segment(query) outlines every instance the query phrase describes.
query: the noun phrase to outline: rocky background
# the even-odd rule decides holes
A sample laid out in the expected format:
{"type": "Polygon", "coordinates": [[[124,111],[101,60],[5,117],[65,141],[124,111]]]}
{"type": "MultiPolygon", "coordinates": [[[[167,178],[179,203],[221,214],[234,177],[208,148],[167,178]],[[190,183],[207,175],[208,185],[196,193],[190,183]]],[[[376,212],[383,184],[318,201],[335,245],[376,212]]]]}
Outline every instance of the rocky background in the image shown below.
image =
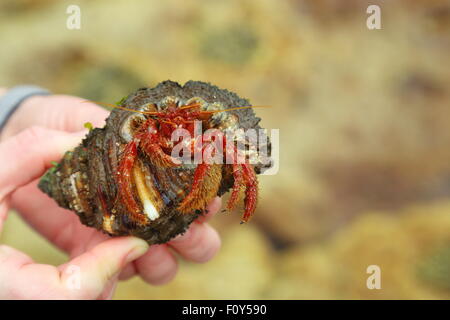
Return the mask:
{"type": "MultiPolygon", "coordinates": [[[[450,1],[438,0],[371,1],[361,0],[280,1],[274,0],[219,1],[195,0],[145,1],[125,0],[109,1],[3,0],[0,4],[0,87],[32,82],[56,92],[77,95],[88,99],[113,103],[136,88],[169,79],[183,83],[189,79],[207,81],[236,92],[256,105],[273,106],[256,110],[264,127],[280,129],[280,170],[276,176],[261,176],[261,197],[255,218],[248,225],[239,225],[240,214],[218,214],[212,221],[223,237],[223,248],[215,260],[202,266],[184,262],[176,279],[169,285],[153,288],[137,278],[120,284],[115,297],[119,299],[260,299],[395,299],[450,299],[450,1]],[[382,11],[382,30],[369,30],[366,26],[367,6],[378,3],[382,11]],[[68,30],[66,8],[71,4],[80,5],[82,17],[81,30],[68,30]],[[368,290],[366,266],[379,265],[382,273],[382,290],[368,290]]],[[[0,241],[23,250],[42,263],[63,263],[67,257],[42,239],[13,213],[8,220],[0,241]]]]}

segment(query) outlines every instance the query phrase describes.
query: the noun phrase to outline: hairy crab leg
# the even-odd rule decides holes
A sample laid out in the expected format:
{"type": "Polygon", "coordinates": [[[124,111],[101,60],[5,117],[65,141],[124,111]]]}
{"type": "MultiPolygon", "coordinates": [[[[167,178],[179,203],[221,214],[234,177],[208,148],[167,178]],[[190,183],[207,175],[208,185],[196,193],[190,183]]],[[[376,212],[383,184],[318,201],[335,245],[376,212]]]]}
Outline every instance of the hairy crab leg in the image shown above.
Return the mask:
{"type": "Polygon", "coordinates": [[[240,193],[243,187],[245,186],[243,174],[241,167],[237,162],[236,157],[237,149],[233,142],[232,150],[227,149],[228,142],[224,140],[225,149],[227,153],[228,158],[232,160],[232,166],[234,182],[231,194],[227,204],[227,208],[230,212],[234,208],[240,197],[240,193]]]}
{"type": "Polygon", "coordinates": [[[174,162],[172,157],[166,154],[161,147],[162,140],[158,138],[158,132],[156,126],[156,122],[152,119],[148,119],[146,123],[143,125],[145,130],[141,133],[140,138],[140,147],[147,155],[150,161],[152,161],[155,165],[163,167],[174,167],[179,165],[174,162]]]}
{"type": "Polygon", "coordinates": [[[208,163],[203,158],[203,153],[208,147],[212,145],[212,142],[198,147],[198,142],[202,140],[203,136],[198,136],[190,141],[191,153],[200,152],[202,156],[203,162],[197,165],[197,167],[194,173],[193,184],[190,192],[184,199],[178,207],[179,212],[189,213],[197,209],[203,209],[217,194],[220,186],[222,175],[222,164],[208,163]]]}
{"type": "Polygon", "coordinates": [[[142,150],[147,154],[150,160],[154,165],[167,168],[174,167],[178,166],[178,164],[174,162],[172,157],[166,154],[162,149],[160,145],[152,141],[148,138],[145,137],[151,135],[147,133],[144,135],[144,139],[141,145],[142,150]]]}
{"type": "Polygon", "coordinates": [[[245,186],[244,181],[244,179],[242,171],[239,165],[235,164],[233,164],[233,172],[234,182],[231,194],[227,203],[227,208],[229,211],[233,210],[237,202],[239,201],[240,197],[240,193],[242,189],[243,186],[245,186]]]}
{"type": "Polygon", "coordinates": [[[254,169],[252,165],[248,163],[245,163],[240,165],[243,171],[246,188],[245,193],[245,210],[242,219],[241,223],[248,222],[254,213],[256,208],[258,196],[258,183],[256,175],[254,169]]]}
{"type": "Polygon", "coordinates": [[[148,224],[148,219],[142,212],[133,195],[133,189],[132,172],[136,157],[137,157],[137,144],[139,140],[135,139],[128,143],[125,148],[123,157],[119,165],[118,172],[117,171],[118,189],[120,194],[130,215],[132,221],[141,225],[145,225],[148,224]]]}
{"type": "Polygon", "coordinates": [[[183,200],[178,207],[179,211],[188,213],[196,209],[194,203],[197,198],[199,198],[202,188],[201,184],[203,183],[209,169],[212,166],[204,163],[200,163],[197,167],[194,173],[193,184],[190,192],[183,200]]]}
{"type": "MultiPolygon", "coordinates": [[[[208,203],[217,195],[222,177],[222,164],[209,164],[204,162],[199,164],[198,164],[194,174],[192,187],[190,192],[178,206],[178,210],[183,213],[189,213],[195,210],[205,208],[208,203]]],[[[207,146],[206,144],[203,149],[207,146]]]]}

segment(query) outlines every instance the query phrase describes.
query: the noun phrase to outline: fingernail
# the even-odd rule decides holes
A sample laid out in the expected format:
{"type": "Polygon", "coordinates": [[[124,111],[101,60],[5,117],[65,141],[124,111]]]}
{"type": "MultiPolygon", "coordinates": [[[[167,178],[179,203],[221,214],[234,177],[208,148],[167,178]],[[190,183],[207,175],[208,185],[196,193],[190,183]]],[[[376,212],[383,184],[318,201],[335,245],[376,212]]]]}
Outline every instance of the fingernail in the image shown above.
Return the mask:
{"type": "Polygon", "coordinates": [[[146,253],[149,247],[149,245],[144,241],[139,239],[135,239],[137,240],[133,240],[137,243],[136,244],[126,257],[125,262],[125,264],[127,264],[137,259],[146,253]]]}

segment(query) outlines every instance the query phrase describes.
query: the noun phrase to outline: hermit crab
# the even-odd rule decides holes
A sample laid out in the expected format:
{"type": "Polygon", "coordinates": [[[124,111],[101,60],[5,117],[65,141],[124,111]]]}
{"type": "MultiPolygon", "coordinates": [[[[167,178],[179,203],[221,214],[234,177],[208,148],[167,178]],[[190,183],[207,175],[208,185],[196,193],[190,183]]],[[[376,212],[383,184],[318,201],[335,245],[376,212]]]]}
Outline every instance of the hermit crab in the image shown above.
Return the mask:
{"type": "Polygon", "coordinates": [[[216,196],[232,190],[226,208],[232,210],[243,194],[244,204],[242,222],[248,222],[256,209],[258,194],[258,183],[256,175],[271,167],[270,142],[265,132],[258,124],[260,119],[255,116],[253,108],[247,100],[239,98],[236,94],[204,82],[190,81],[182,86],[173,81],[165,81],[152,88],[141,88],[115,105],[103,128],[93,128],[78,147],[66,153],[61,161],[53,167],[40,179],[39,188],[55,200],[61,206],[75,212],[83,224],[96,228],[112,236],[133,235],[144,239],[150,244],[165,243],[175,236],[184,232],[191,222],[206,211],[207,204],[216,196]],[[257,130],[258,138],[256,143],[246,139],[245,130],[257,130]]]}

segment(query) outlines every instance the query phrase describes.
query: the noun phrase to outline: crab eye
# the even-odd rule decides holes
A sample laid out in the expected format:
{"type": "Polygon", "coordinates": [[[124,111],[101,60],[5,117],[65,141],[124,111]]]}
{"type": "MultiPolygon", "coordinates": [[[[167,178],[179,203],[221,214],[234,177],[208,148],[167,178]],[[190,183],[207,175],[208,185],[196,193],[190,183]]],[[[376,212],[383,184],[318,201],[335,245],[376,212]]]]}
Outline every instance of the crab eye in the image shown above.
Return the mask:
{"type": "Polygon", "coordinates": [[[132,141],[136,131],[139,127],[146,119],[144,115],[142,114],[133,114],[129,116],[123,121],[123,122],[120,129],[120,136],[127,142],[128,142],[132,141]]]}

